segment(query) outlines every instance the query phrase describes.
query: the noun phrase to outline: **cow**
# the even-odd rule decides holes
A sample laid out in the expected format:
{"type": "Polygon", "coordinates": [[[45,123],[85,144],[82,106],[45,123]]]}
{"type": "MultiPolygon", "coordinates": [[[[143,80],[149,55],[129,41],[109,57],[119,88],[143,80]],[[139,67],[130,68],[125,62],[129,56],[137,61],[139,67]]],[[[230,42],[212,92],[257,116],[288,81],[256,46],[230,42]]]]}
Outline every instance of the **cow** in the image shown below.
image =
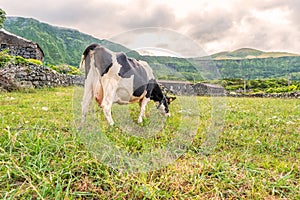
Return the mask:
{"type": "Polygon", "coordinates": [[[85,69],[85,81],[83,98],[81,103],[82,107],[82,123],[84,121],[93,97],[101,108],[102,107],[105,117],[110,125],[114,125],[111,113],[111,108],[114,103],[121,104],[126,104],[138,102],[140,106],[140,111],[138,119],[138,123],[142,123],[147,103],[152,99],[157,105],[157,109],[159,109],[163,115],[170,116],[169,108],[168,105],[177,97],[169,97],[163,93],[153,74],[152,70],[147,62],[127,57],[123,52],[115,53],[98,44],[91,44],[84,50],[81,61],[80,67],[85,69]]]}

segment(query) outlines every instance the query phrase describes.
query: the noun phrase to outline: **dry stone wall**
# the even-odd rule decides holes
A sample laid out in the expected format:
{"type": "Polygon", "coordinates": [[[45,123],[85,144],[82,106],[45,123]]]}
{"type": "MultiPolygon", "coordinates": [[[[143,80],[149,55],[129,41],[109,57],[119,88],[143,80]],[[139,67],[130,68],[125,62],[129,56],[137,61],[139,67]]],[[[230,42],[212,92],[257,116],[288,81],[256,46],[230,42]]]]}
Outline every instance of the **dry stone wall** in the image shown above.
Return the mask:
{"type": "Polygon", "coordinates": [[[61,74],[47,67],[43,66],[39,66],[34,64],[25,65],[14,65],[12,64],[0,69],[0,89],[3,91],[9,91],[27,89],[33,88],[52,87],[64,86],[79,85],[84,85],[84,76],[61,74]]]}
{"type": "Polygon", "coordinates": [[[17,56],[21,56],[25,58],[30,58],[37,59],[43,61],[44,58],[44,54],[42,50],[38,44],[36,43],[21,37],[13,34],[3,29],[0,29],[0,50],[8,50],[9,55],[17,56]]]}
{"type": "MultiPolygon", "coordinates": [[[[16,65],[12,64],[0,69],[0,91],[9,91],[47,87],[70,86],[75,85],[84,86],[84,76],[72,75],[61,74],[47,67],[33,64],[25,65],[16,65]]],[[[214,94],[221,96],[240,97],[248,97],[271,98],[296,98],[300,99],[300,92],[285,93],[277,94],[252,94],[234,93],[226,91],[223,88],[219,87],[212,86],[208,84],[189,84],[185,82],[167,81],[158,81],[163,87],[165,92],[173,93],[175,95],[196,95],[203,96],[214,94]]]]}
{"type": "Polygon", "coordinates": [[[204,83],[197,83],[195,84],[187,82],[177,81],[179,82],[173,81],[159,81],[159,82],[162,86],[163,87],[165,92],[170,93],[176,95],[197,96],[220,96],[237,97],[268,98],[296,98],[300,99],[300,92],[280,93],[275,94],[263,93],[256,93],[256,94],[237,92],[232,92],[226,91],[223,87],[216,85],[204,83]]]}
{"type": "Polygon", "coordinates": [[[36,48],[30,47],[14,46],[10,46],[9,50],[9,54],[13,56],[21,56],[28,59],[29,58],[37,59],[39,60],[43,60],[41,59],[42,55],[41,57],[37,52],[36,48]]]}

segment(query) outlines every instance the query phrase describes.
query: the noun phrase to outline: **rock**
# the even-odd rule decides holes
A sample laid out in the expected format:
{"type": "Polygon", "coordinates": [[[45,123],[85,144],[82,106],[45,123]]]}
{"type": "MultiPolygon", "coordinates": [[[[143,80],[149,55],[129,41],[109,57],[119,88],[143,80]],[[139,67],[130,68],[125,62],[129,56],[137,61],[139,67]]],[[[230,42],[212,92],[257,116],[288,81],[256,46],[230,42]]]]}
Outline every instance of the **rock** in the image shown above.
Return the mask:
{"type": "Polygon", "coordinates": [[[34,89],[34,87],[32,83],[33,82],[27,81],[21,81],[20,84],[20,88],[23,89],[34,89]]]}
{"type": "Polygon", "coordinates": [[[44,76],[41,76],[40,80],[45,81],[46,79],[46,75],[42,75],[44,76]]]}
{"type": "Polygon", "coordinates": [[[33,81],[32,83],[35,87],[39,86],[39,82],[37,81],[33,81]]]}

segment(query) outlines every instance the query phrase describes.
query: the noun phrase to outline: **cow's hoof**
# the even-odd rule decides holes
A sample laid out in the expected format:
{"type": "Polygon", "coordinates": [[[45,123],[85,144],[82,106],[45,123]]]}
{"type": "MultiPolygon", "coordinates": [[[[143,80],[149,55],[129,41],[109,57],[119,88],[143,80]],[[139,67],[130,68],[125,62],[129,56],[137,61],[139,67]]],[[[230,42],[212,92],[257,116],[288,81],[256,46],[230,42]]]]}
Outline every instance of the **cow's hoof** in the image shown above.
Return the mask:
{"type": "Polygon", "coordinates": [[[143,122],[143,119],[142,118],[138,118],[138,121],[136,122],[141,123],[143,122]]]}
{"type": "Polygon", "coordinates": [[[86,119],[85,115],[82,115],[81,122],[81,124],[84,124],[85,123],[85,119],[86,119]]]}

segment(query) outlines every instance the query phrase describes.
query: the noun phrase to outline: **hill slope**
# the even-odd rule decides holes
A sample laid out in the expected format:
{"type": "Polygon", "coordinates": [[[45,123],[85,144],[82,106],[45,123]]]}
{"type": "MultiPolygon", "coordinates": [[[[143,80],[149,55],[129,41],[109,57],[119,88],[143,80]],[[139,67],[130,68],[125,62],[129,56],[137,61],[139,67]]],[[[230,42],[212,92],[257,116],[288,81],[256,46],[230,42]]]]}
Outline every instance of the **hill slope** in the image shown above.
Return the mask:
{"type": "MultiPolygon", "coordinates": [[[[45,55],[45,63],[57,64],[66,63],[74,66],[78,66],[83,51],[86,46],[92,43],[99,43],[113,51],[120,51],[129,52],[130,50],[118,44],[111,42],[107,40],[100,40],[89,35],[85,34],[73,29],[63,28],[54,26],[44,23],[42,23],[37,20],[29,18],[15,17],[8,17],[4,24],[4,28],[10,32],[20,36],[38,43],[44,51],[45,55]]],[[[138,52],[132,52],[131,50],[130,56],[138,56],[138,52]]]]}
{"type": "Polygon", "coordinates": [[[221,52],[211,55],[211,57],[215,60],[234,60],[245,59],[264,58],[271,58],[269,57],[276,58],[281,57],[296,56],[300,56],[300,55],[284,52],[265,52],[258,50],[250,48],[242,48],[231,52],[227,51],[223,52],[221,52]]]}
{"type": "Polygon", "coordinates": [[[265,52],[248,48],[244,48],[231,52],[221,52],[205,58],[196,58],[190,59],[162,56],[140,56],[137,52],[132,51],[121,45],[105,40],[101,40],[80,32],[76,30],[52,26],[48,24],[40,22],[34,19],[15,17],[8,17],[4,24],[5,29],[15,34],[36,42],[41,46],[45,54],[45,62],[49,64],[61,64],[65,63],[74,66],[78,66],[83,51],[86,46],[92,43],[99,43],[111,50],[117,52],[125,52],[132,57],[147,61],[152,68],[157,79],[184,80],[196,81],[210,79],[219,79],[220,77],[213,66],[217,66],[222,78],[245,78],[249,79],[280,78],[290,78],[294,80],[300,80],[300,56],[294,54],[278,52],[265,52]]]}

